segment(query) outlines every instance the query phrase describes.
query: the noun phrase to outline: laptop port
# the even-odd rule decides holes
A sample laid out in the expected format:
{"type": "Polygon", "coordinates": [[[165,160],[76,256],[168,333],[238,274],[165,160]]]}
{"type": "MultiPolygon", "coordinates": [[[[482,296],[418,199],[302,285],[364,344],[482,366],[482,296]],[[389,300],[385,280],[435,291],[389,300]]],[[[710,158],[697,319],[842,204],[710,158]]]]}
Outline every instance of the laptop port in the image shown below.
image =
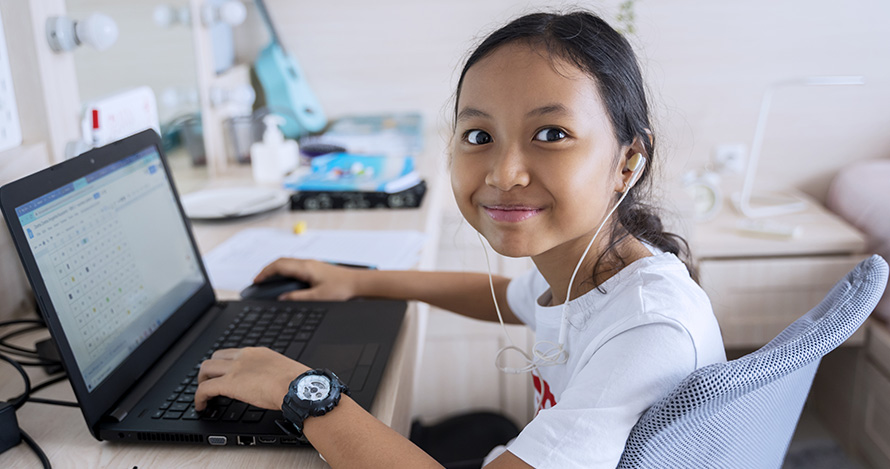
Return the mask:
{"type": "Polygon", "coordinates": [[[261,437],[257,437],[258,442],[262,444],[273,444],[277,441],[277,437],[267,437],[259,436],[261,437]]]}
{"type": "Polygon", "coordinates": [[[210,445],[226,445],[227,443],[227,437],[225,436],[208,436],[208,441],[210,445]]]}
{"type": "Polygon", "coordinates": [[[255,437],[251,436],[243,436],[239,435],[238,437],[237,435],[237,444],[241,446],[252,446],[256,444],[255,437]]]}
{"type": "Polygon", "coordinates": [[[299,442],[298,438],[294,437],[280,437],[279,442],[283,445],[297,445],[299,442]]]}

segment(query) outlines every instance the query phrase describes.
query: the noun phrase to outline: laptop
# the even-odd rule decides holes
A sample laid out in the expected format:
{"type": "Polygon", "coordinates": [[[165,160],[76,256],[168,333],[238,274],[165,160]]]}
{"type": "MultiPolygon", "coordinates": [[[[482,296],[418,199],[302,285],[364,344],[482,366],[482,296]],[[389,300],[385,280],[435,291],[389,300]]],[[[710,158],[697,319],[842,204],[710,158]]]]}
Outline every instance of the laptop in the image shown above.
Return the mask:
{"type": "Polygon", "coordinates": [[[350,396],[365,409],[370,409],[407,308],[404,301],[362,300],[338,302],[217,301],[177,193],[157,134],[149,129],[0,187],[0,206],[34,292],[38,306],[57,347],[91,434],[99,440],[182,443],[226,446],[295,445],[305,443],[278,411],[264,410],[224,398],[215,398],[206,412],[195,412],[193,402],[199,364],[218,348],[266,346],[313,368],[328,367],[350,387],[350,396]]]}

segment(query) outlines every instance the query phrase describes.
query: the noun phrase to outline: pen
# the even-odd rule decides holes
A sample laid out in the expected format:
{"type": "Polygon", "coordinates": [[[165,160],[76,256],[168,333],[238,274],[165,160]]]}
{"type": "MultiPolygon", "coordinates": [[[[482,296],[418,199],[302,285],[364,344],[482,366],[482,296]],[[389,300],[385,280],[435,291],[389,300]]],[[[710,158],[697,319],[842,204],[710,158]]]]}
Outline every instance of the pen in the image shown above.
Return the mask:
{"type": "Polygon", "coordinates": [[[339,262],[325,261],[329,264],[339,266],[351,268],[364,269],[376,270],[378,268],[375,266],[369,265],[355,264],[339,262]]]}

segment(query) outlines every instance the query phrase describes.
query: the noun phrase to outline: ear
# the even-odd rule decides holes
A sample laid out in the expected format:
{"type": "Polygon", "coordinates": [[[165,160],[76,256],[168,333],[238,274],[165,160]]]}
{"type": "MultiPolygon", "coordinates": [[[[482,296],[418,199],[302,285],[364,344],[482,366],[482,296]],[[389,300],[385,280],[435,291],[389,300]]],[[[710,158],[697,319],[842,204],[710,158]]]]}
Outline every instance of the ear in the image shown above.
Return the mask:
{"type": "MultiPolygon", "coordinates": [[[[649,160],[649,156],[645,146],[640,138],[636,137],[630,145],[623,146],[616,169],[617,182],[615,192],[623,192],[633,186],[641,178],[643,173],[647,170],[647,165],[649,160]],[[630,168],[631,162],[637,154],[641,155],[644,159],[642,165],[636,173],[630,168]]],[[[651,142],[652,137],[651,132],[648,136],[651,142]]]]}

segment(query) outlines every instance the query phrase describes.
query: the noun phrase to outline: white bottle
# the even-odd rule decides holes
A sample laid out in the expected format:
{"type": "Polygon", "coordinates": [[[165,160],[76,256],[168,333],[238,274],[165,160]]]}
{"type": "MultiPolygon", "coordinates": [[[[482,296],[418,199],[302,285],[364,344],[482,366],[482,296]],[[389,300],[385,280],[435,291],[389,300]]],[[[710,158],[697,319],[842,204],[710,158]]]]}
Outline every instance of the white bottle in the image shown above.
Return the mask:
{"type": "Polygon", "coordinates": [[[280,183],[285,175],[297,167],[298,163],[298,143],[293,140],[285,140],[279,126],[285,123],[284,117],[274,114],[269,114],[264,117],[265,130],[262,142],[252,143],[250,153],[253,176],[256,181],[262,183],[280,183]]]}

